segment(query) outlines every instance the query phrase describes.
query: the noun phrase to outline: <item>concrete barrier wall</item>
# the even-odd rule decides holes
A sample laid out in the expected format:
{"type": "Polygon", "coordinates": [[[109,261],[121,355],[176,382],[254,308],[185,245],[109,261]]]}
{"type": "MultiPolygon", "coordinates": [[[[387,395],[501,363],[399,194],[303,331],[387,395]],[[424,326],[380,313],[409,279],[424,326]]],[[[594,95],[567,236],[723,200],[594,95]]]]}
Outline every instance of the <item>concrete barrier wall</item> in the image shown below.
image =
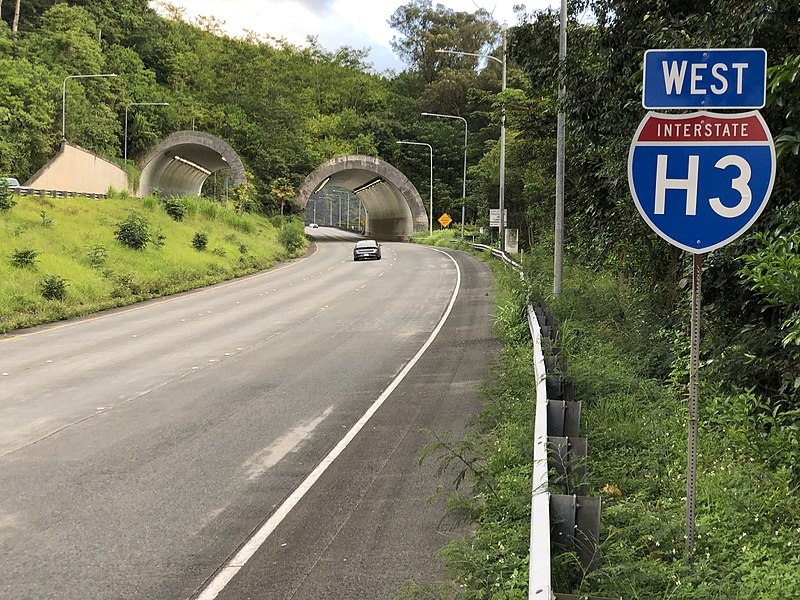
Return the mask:
{"type": "Polygon", "coordinates": [[[122,191],[129,191],[129,184],[126,172],[119,166],[91,152],[63,140],[57,155],[52,159],[25,183],[26,187],[41,189],[56,189],[70,192],[104,194],[111,188],[122,191]]]}

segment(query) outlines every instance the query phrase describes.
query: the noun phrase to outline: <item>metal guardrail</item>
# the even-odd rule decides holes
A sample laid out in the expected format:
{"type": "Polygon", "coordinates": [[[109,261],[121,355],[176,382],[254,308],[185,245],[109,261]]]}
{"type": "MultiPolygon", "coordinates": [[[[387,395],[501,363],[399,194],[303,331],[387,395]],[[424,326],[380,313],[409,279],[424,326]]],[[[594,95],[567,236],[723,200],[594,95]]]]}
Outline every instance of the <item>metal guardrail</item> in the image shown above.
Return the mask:
{"type": "MultiPolygon", "coordinates": [[[[597,560],[597,544],[599,539],[600,499],[576,495],[570,488],[570,474],[585,473],[585,465],[586,439],[579,437],[580,419],[580,403],[571,401],[575,390],[569,378],[547,377],[548,363],[556,364],[556,357],[544,358],[543,337],[553,337],[554,323],[544,310],[527,305],[527,316],[533,347],[533,363],[536,391],[532,488],[529,577],[529,600],[569,600],[576,597],[554,594],[552,590],[551,556],[552,548],[551,531],[555,531],[557,545],[577,550],[578,557],[587,569],[594,567],[597,560]],[[552,454],[557,454],[556,475],[562,475],[569,495],[551,494],[549,475],[552,454]],[[548,432],[549,421],[553,421],[553,432],[548,432]]],[[[513,268],[524,279],[523,267],[505,252],[482,244],[470,243],[473,248],[487,251],[513,268]]]]}
{"type": "MultiPolygon", "coordinates": [[[[536,385],[536,395],[534,433],[534,449],[531,516],[529,579],[529,600],[551,600],[552,596],[551,584],[550,495],[548,485],[548,431],[547,408],[548,399],[546,366],[542,346],[542,332],[533,306],[528,304],[527,311],[529,327],[533,343],[533,356],[534,378],[536,385]]],[[[492,255],[510,266],[524,278],[522,266],[501,250],[483,244],[469,243],[474,248],[491,252],[492,255]]]]}
{"type": "Polygon", "coordinates": [[[487,245],[474,243],[470,243],[468,244],[474,248],[492,252],[491,253],[494,257],[498,258],[513,268],[522,276],[522,268],[521,264],[515,261],[505,252],[487,245]]]}
{"type": "Polygon", "coordinates": [[[105,194],[86,192],[78,192],[58,190],[47,190],[24,187],[10,187],[9,190],[12,194],[24,197],[29,196],[64,198],[71,197],[78,197],[94,199],[103,199],[109,196],[105,194]]]}
{"type": "Polygon", "coordinates": [[[536,395],[534,433],[534,456],[532,490],[529,579],[529,600],[551,600],[551,551],[550,528],[550,498],[548,476],[548,428],[547,407],[548,401],[546,365],[541,343],[542,332],[532,304],[527,306],[528,321],[533,343],[533,356],[534,378],[536,385],[536,395]]]}

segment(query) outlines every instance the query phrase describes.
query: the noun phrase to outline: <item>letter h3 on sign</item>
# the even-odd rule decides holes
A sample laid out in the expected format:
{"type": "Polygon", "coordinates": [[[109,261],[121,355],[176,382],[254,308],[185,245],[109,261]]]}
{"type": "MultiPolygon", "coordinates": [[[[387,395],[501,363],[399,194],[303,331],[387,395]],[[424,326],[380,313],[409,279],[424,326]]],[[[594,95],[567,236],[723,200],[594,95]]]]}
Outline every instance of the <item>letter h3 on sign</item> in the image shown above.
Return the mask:
{"type": "MultiPolygon", "coordinates": [[[[628,165],[629,184],[637,209],[653,230],[670,243],[695,254],[710,252],[736,239],[746,231],[762,212],[771,193],[775,175],[775,153],[773,140],[765,121],[757,111],[735,114],[723,114],[700,111],[682,115],[649,112],[643,119],[631,144],[628,165]]],[[[670,49],[646,51],[644,64],[643,107],[654,109],[693,109],[697,108],[756,109],[763,107],[766,93],[766,51],[761,49],[670,49]]]]}

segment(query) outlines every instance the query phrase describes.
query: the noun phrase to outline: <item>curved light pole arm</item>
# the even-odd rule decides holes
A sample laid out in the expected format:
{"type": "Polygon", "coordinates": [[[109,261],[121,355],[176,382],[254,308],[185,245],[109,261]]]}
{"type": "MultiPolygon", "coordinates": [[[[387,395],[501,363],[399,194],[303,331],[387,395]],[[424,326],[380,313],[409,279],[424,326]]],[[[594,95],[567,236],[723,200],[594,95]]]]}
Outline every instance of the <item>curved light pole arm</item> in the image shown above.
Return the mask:
{"type": "MultiPolygon", "coordinates": [[[[500,169],[499,202],[500,221],[499,228],[499,249],[505,252],[505,214],[504,199],[505,177],[505,104],[502,108],[501,119],[500,148],[500,169]]],[[[494,61],[502,66],[502,91],[506,91],[507,77],[506,79],[507,47],[507,39],[505,26],[503,26],[503,47],[502,60],[496,57],[486,54],[463,52],[451,50],[438,49],[434,52],[458,55],[479,57],[494,61]]]]}
{"type": "Polygon", "coordinates": [[[443,53],[457,55],[466,56],[470,56],[492,60],[499,64],[503,64],[502,60],[492,55],[475,53],[457,51],[442,49],[438,49],[434,51],[437,53],[443,53]]]}

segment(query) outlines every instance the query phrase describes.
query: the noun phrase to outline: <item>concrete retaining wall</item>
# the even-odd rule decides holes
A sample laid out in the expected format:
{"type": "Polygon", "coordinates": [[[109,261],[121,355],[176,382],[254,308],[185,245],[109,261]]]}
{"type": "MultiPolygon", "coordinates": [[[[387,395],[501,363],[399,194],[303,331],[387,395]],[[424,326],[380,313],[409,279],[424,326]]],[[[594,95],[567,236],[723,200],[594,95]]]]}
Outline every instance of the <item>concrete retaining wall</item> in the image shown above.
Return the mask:
{"type": "Polygon", "coordinates": [[[54,189],[70,192],[104,194],[111,188],[122,191],[129,191],[129,184],[127,174],[121,167],[95,154],[63,139],[58,153],[25,183],[26,187],[41,189],[54,189]]]}

